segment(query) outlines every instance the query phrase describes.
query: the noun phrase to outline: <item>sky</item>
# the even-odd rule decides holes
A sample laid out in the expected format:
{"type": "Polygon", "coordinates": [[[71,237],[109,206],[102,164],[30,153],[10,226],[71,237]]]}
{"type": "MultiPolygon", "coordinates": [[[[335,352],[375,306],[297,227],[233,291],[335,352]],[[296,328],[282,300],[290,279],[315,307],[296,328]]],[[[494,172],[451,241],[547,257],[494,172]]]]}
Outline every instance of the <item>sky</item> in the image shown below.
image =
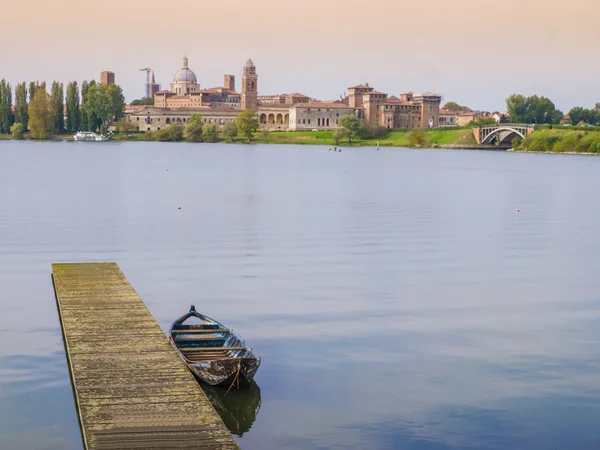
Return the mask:
{"type": "Polygon", "coordinates": [[[99,79],[101,70],[114,71],[128,101],[144,96],[145,73],[138,70],[145,67],[154,69],[157,82],[167,89],[174,74],[181,66],[184,53],[203,88],[223,86],[223,73],[236,74],[237,87],[241,87],[241,72],[246,59],[253,58],[259,75],[259,95],[297,92],[323,100],[337,99],[350,86],[367,82],[378,90],[394,95],[409,91],[429,91],[442,93],[445,101],[454,101],[478,110],[505,111],[505,98],[512,93],[545,95],[565,112],[574,106],[591,107],[600,100],[599,74],[600,70],[600,27],[596,24],[600,13],[600,0],[425,0],[278,0],[180,0],[172,3],[156,0],[54,0],[19,0],[2,6],[3,18],[0,30],[0,76],[13,84],[30,80],[62,81],[99,79]]]}

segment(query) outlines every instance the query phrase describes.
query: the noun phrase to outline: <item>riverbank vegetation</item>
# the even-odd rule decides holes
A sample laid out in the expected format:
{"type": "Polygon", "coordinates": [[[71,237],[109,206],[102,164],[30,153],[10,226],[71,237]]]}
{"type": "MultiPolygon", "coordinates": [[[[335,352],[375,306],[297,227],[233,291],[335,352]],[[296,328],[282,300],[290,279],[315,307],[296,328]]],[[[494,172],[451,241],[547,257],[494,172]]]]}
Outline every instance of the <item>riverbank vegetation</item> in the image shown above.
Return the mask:
{"type": "MultiPolygon", "coordinates": [[[[155,132],[137,132],[131,123],[121,120],[116,125],[113,139],[119,141],[150,141],[175,142],[179,141],[196,142],[238,142],[242,141],[265,144],[282,144],[345,146],[413,147],[417,148],[456,147],[477,146],[471,127],[440,128],[432,129],[398,129],[392,130],[379,126],[348,130],[343,128],[333,131],[277,131],[267,132],[258,130],[259,125],[255,114],[250,112],[241,114],[236,122],[228,122],[222,130],[218,130],[214,124],[203,125],[201,115],[193,115],[185,130],[180,124],[174,124],[155,132]]],[[[355,126],[354,121],[350,126],[355,126]]]]}
{"type": "Polygon", "coordinates": [[[527,97],[519,94],[513,94],[506,99],[507,112],[510,116],[510,121],[514,123],[520,123],[556,125],[563,124],[575,126],[593,126],[600,125],[600,103],[596,103],[593,109],[587,109],[580,106],[572,107],[565,117],[562,111],[556,108],[553,102],[549,99],[545,97],[535,95],[527,97]]]}
{"type": "Polygon", "coordinates": [[[585,129],[579,128],[575,129],[557,128],[540,128],[524,140],[517,138],[513,141],[513,147],[514,151],[535,152],[574,153],[589,153],[596,154],[600,153],[600,127],[596,127],[585,129]]]}
{"type": "Polygon", "coordinates": [[[15,87],[14,98],[10,83],[3,79],[0,83],[0,135],[18,138],[48,139],[50,137],[80,131],[98,131],[105,132],[109,123],[124,118],[125,101],[121,88],[117,85],[104,85],[91,81],[84,81],[81,86],[81,96],[77,82],[67,83],[66,96],[63,83],[53,82],[48,93],[45,82],[21,82],[15,87]],[[16,123],[21,125],[23,133],[13,133],[13,127],[16,123]],[[36,101],[37,92],[43,92],[36,101]]]}

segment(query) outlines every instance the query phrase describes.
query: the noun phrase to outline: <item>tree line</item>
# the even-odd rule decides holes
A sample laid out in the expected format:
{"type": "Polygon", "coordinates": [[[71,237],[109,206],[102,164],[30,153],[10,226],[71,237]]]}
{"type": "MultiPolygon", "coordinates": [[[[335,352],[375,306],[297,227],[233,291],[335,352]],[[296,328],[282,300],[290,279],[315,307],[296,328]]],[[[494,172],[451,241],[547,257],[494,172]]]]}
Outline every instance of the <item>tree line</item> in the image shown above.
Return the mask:
{"type": "MultiPolygon", "coordinates": [[[[548,124],[558,125],[564,117],[564,113],[555,107],[554,103],[548,98],[535,95],[527,97],[519,94],[513,94],[506,99],[507,110],[512,122],[523,123],[548,124]]],[[[597,103],[593,109],[585,109],[578,106],[571,109],[568,114],[572,125],[577,125],[582,122],[591,125],[597,125],[600,121],[600,103],[597,103]]]]}
{"type": "Polygon", "coordinates": [[[83,81],[80,88],[76,81],[67,83],[66,92],[63,83],[55,81],[51,84],[49,93],[45,82],[23,82],[16,85],[13,95],[11,84],[4,79],[0,81],[0,134],[12,133],[16,137],[22,137],[29,129],[29,137],[37,139],[44,139],[56,134],[69,133],[80,131],[96,131],[105,132],[110,122],[124,118],[125,100],[121,88],[117,85],[104,85],[93,81],[83,81]]]}

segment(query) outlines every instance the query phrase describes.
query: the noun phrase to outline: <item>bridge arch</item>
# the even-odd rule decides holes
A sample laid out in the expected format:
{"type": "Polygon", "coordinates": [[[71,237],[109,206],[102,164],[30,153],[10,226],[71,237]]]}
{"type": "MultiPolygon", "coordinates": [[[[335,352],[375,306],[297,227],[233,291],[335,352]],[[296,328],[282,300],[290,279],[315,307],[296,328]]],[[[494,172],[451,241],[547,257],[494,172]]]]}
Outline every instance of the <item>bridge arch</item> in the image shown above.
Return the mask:
{"type": "MultiPolygon", "coordinates": [[[[509,143],[517,136],[525,140],[527,132],[527,128],[514,127],[506,126],[501,126],[495,128],[484,135],[481,144],[490,144],[497,140],[499,144],[505,143],[509,143]]],[[[485,128],[480,131],[484,132],[485,128]]]]}

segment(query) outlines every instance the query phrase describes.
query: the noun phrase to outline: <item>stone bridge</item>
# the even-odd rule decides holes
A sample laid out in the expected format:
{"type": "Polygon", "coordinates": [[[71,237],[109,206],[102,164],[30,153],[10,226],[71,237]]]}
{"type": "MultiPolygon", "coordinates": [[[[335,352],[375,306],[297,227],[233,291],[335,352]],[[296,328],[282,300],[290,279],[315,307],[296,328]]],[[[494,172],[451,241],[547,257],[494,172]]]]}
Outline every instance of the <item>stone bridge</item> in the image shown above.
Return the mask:
{"type": "Polygon", "coordinates": [[[534,131],[534,126],[527,124],[499,124],[495,125],[485,125],[473,129],[474,136],[478,144],[509,145],[515,137],[520,137],[524,139],[534,131]]]}

